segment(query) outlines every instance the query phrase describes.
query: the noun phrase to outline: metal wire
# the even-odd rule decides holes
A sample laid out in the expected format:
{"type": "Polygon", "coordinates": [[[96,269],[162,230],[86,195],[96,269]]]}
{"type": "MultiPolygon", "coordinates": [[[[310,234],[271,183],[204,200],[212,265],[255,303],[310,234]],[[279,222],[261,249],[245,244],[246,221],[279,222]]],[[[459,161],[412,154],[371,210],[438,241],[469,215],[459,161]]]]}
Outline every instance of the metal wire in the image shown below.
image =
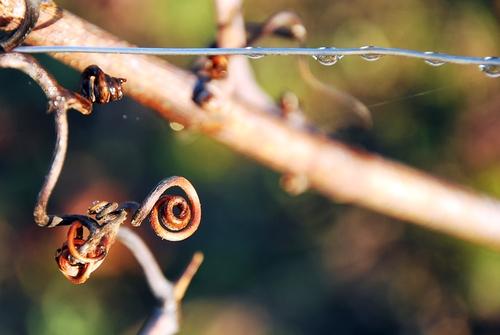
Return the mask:
{"type": "Polygon", "coordinates": [[[257,58],[268,55],[295,55],[323,57],[328,56],[341,56],[356,55],[360,56],[379,55],[406,57],[421,59],[431,62],[438,63],[452,63],[459,64],[500,66],[500,58],[496,57],[473,57],[453,55],[431,52],[423,52],[411,50],[394,48],[373,47],[351,48],[262,48],[258,47],[236,48],[153,48],[131,47],[103,47],[81,46],[22,46],[14,49],[13,51],[23,53],[97,53],[130,54],[160,55],[177,56],[200,56],[223,55],[244,55],[250,57],[257,58]]]}

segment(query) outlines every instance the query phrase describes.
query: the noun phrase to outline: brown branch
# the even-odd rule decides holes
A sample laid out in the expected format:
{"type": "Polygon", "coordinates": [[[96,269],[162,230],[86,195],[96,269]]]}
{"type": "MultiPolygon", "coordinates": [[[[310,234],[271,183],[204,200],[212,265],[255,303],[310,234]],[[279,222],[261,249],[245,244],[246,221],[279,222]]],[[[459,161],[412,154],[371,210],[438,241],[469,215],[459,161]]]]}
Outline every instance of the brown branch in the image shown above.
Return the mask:
{"type": "Polygon", "coordinates": [[[203,254],[199,253],[195,253],[192,260],[177,283],[173,283],[165,278],[155,258],[145,243],[138,235],[128,228],[122,227],[118,233],[118,237],[123,244],[131,251],[141,266],[153,295],[159,300],[160,306],[156,308],[140,332],[143,335],[163,335],[176,334],[179,330],[179,305],[193,277],[197,271],[203,260],[203,254]]]}
{"type": "MultiPolygon", "coordinates": [[[[96,63],[107,71],[128,79],[128,94],[141,103],[154,109],[164,118],[195,127],[236,151],[248,156],[277,171],[306,176],[314,189],[335,200],[356,204],[404,220],[457,237],[495,247],[500,247],[500,203],[494,200],[442,182],[415,170],[377,156],[352,149],[335,141],[293,129],[264,109],[255,109],[232,98],[215,96],[215,104],[221,108],[222,113],[214,116],[195,105],[191,100],[195,76],[154,57],[127,55],[55,54],[54,57],[80,70],[92,63],[96,63]]],[[[26,42],[35,45],[69,45],[126,46],[130,45],[97,27],[65,11],[63,17],[51,26],[31,33],[26,42]]]]}

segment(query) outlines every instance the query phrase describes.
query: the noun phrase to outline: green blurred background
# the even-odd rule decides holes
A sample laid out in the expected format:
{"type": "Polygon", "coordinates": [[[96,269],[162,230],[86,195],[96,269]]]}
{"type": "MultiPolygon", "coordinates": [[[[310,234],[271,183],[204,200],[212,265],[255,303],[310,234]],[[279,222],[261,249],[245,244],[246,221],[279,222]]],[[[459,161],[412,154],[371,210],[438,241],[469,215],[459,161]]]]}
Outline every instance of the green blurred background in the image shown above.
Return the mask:
{"type": "MultiPolygon", "coordinates": [[[[52,213],[84,213],[92,200],[141,200],[161,178],[182,174],[197,187],[203,206],[203,222],[195,236],[181,243],[161,242],[146,224],[137,230],[152,248],[168,277],[175,280],[196,250],[205,252],[205,260],[183,303],[182,334],[500,334],[500,254],[352,206],[335,204],[312,191],[293,198],[279,188],[279,175],[197,133],[173,133],[166,122],[129,98],[114,104],[96,107],[91,117],[70,114],[70,143],[66,164],[49,207],[52,213]]],[[[349,56],[331,68],[311,62],[312,71],[321,79],[359,98],[372,107],[374,127],[368,130],[353,126],[339,129],[339,118],[332,102],[303,83],[294,57],[267,57],[252,62],[260,85],[276,99],[286,89],[298,93],[309,118],[345,141],[499,198],[500,194],[500,80],[485,77],[475,66],[446,65],[436,69],[416,60],[385,57],[374,64],[349,56]],[[431,90],[426,94],[415,97],[408,96],[431,90]]],[[[45,98],[34,82],[14,70],[0,70],[0,334],[134,334],[156,304],[133,256],[117,242],[104,264],[85,285],[73,286],[59,272],[52,257],[66,234],[65,228],[39,229],[33,222],[31,210],[50,161],[54,141],[53,118],[45,114],[45,98]]],[[[277,10],[290,9],[300,13],[309,31],[309,46],[353,47],[374,45],[480,56],[500,55],[500,1],[456,0],[308,0],[254,1],[244,2],[245,20],[258,23],[277,10]]],[[[83,1],[59,1],[60,5],[129,41],[144,46],[201,47],[212,43],[215,32],[213,3],[209,0],[91,0],[83,1]]],[[[43,55],[38,58],[67,88],[78,88],[79,73],[43,55]]],[[[187,68],[193,59],[176,57],[168,60],[187,68]]],[[[286,45],[283,41],[270,39],[260,45],[286,45]]]]}

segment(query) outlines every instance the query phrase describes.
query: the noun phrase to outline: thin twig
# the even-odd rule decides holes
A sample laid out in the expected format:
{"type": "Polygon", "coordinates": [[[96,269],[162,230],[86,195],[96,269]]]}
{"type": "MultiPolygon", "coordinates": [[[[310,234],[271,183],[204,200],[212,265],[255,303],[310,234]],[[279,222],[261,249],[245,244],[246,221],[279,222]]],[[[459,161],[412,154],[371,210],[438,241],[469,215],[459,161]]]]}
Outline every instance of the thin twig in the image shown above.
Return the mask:
{"type": "MultiPolygon", "coordinates": [[[[275,114],[280,114],[272,100],[268,95],[257,83],[248,58],[243,56],[234,56],[229,58],[228,75],[227,81],[228,85],[227,90],[237,99],[252,106],[257,109],[271,111],[275,114]]],[[[214,0],[217,25],[217,46],[224,48],[242,47],[247,45],[245,26],[242,11],[242,0],[214,0]]]]}
{"type": "Polygon", "coordinates": [[[174,296],[177,301],[181,301],[183,298],[195,274],[196,274],[204,259],[204,255],[200,252],[196,252],[193,256],[191,261],[180,278],[178,280],[175,285],[174,290],[174,296]]]}
{"type": "Polygon", "coordinates": [[[141,266],[153,295],[160,301],[167,300],[174,296],[174,285],[164,277],[163,273],[154,256],[142,239],[134,232],[130,229],[122,226],[117,236],[120,241],[130,250],[141,266]]]}
{"type": "Polygon", "coordinates": [[[178,309],[178,305],[174,295],[174,284],[165,278],[155,258],[147,246],[139,236],[128,228],[122,227],[119,231],[117,235],[119,239],[133,254],[143,269],[146,279],[153,294],[159,300],[159,305],[154,311],[152,315],[146,323],[140,333],[144,335],[162,334],[166,335],[175,334],[179,331],[178,309]]]}
{"type": "Polygon", "coordinates": [[[122,227],[118,233],[118,237],[123,244],[131,251],[143,269],[146,279],[153,294],[158,300],[160,304],[154,311],[142,329],[140,334],[147,335],[165,335],[174,334],[179,331],[179,305],[193,277],[197,271],[203,260],[203,254],[199,253],[195,253],[192,260],[177,283],[170,282],[163,274],[154,256],[144,242],[138,235],[128,228],[122,227]]]}
{"type": "Polygon", "coordinates": [[[17,69],[29,75],[41,87],[48,99],[48,111],[54,113],[56,128],[56,145],[54,151],[52,164],[38,197],[34,212],[35,222],[41,226],[56,226],[62,219],[56,216],[49,216],[47,213],[47,207],[50,196],[56,184],[64,164],[67,146],[68,134],[67,111],[70,109],[74,109],[85,115],[90,114],[92,110],[92,104],[86,99],[81,96],[62,87],[57,82],[32,56],[16,53],[8,53],[4,54],[0,54],[0,67],[17,69]]]}

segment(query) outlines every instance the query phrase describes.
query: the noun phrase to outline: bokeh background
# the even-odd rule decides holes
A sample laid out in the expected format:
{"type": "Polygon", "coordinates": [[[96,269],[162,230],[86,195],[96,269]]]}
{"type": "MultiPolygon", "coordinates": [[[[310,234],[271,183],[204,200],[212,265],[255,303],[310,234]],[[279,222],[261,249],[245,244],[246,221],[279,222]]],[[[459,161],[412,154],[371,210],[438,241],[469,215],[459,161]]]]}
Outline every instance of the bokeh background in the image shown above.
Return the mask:
{"type": "MultiPolygon", "coordinates": [[[[351,206],[336,204],[311,191],[294,198],[279,188],[279,175],[201,135],[187,132],[174,133],[163,119],[128,98],[120,102],[96,108],[89,118],[71,112],[69,149],[66,164],[49,207],[52,213],[84,213],[92,200],[141,200],[160,179],[173,175],[184,175],[196,186],[203,204],[203,222],[198,232],[184,243],[161,242],[145,223],[138,231],[152,248],[168,277],[175,280],[196,250],[204,251],[206,259],[188,292],[183,305],[182,334],[500,334],[500,253],[351,206]]],[[[338,138],[495,197],[500,197],[500,80],[486,77],[474,66],[445,65],[436,69],[416,60],[386,57],[373,64],[351,56],[330,68],[311,62],[312,71],[321,79],[359,98],[372,108],[374,127],[366,130],[353,124],[339,128],[339,114],[330,99],[309,88],[301,78],[294,57],[268,57],[252,61],[260,85],[275,98],[288,89],[299,95],[308,117],[338,138]]],[[[53,118],[45,113],[45,99],[39,88],[27,77],[13,70],[0,70],[0,334],[135,334],[155,305],[137,262],[118,242],[103,265],[84,286],[72,286],[59,272],[52,257],[66,234],[65,228],[41,229],[32,222],[32,208],[50,161],[54,142],[53,118]]],[[[500,0],[455,0],[307,0],[245,1],[245,19],[257,23],[278,10],[289,9],[300,13],[309,31],[308,46],[354,47],[376,45],[482,56],[500,55],[500,0]]],[[[132,42],[144,46],[199,47],[210,45],[215,33],[213,2],[209,0],[91,0],[83,1],[58,1],[61,6],[132,42]]],[[[79,73],[42,55],[38,59],[68,88],[77,89],[79,73]]],[[[186,69],[194,59],[178,57],[169,60],[186,69]]],[[[284,41],[269,39],[260,45],[288,45],[284,41]]]]}

